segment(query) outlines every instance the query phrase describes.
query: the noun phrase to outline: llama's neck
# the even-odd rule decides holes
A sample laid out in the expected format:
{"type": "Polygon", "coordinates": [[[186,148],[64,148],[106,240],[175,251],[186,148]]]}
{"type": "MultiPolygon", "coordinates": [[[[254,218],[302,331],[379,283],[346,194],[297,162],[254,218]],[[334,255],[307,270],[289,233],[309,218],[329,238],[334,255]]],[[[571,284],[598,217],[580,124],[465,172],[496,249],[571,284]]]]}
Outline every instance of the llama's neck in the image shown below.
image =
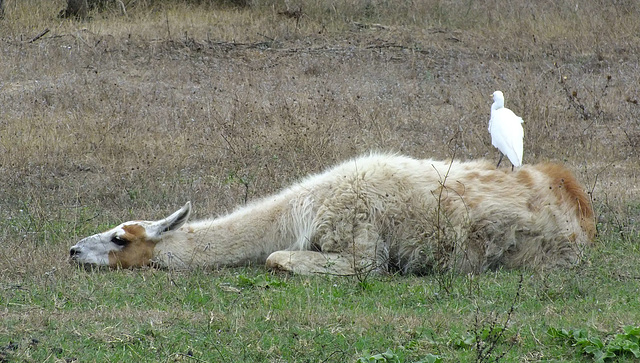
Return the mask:
{"type": "Polygon", "coordinates": [[[291,224],[292,207],[290,202],[292,198],[290,191],[286,191],[278,195],[265,199],[242,208],[228,215],[211,220],[205,220],[197,221],[187,224],[176,231],[165,233],[156,246],[154,253],[154,262],[165,267],[186,268],[201,267],[236,266],[254,264],[263,264],[267,256],[273,252],[295,246],[298,232],[286,227],[291,224]]]}
{"type": "Polygon", "coordinates": [[[282,208],[282,201],[276,200],[263,201],[258,204],[240,209],[228,215],[211,220],[196,221],[185,225],[177,231],[165,233],[157,244],[154,253],[154,261],[161,266],[183,268],[246,265],[257,263],[264,263],[266,257],[287,242],[288,236],[284,236],[280,228],[281,222],[279,213],[274,213],[274,210],[282,208]]]}

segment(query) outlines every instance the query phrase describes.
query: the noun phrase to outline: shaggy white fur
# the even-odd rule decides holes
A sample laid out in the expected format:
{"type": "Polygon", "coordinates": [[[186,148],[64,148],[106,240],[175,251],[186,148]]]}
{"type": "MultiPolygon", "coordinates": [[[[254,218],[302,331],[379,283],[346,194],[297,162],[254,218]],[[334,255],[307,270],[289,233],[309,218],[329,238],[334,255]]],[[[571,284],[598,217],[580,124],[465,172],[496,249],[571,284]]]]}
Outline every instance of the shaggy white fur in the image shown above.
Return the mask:
{"type": "Polygon", "coordinates": [[[192,268],[266,264],[271,268],[305,274],[317,273],[350,274],[373,270],[421,274],[453,268],[462,272],[478,272],[499,268],[568,266],[580,261],[584,247],[592,243],[595,236],[595,226],[590,201],[569,171],[558,164],[525,165],[515,172],[504,172],[485,161],[453,162],[415,159],[400,155],[374,154],[345,162],[323,173],[311,176],[277,194],[254,202],[220,218],[187,223],[191,207],[189,203],[166,219],[153,222],[127,222],[109,231],[83,239],[71,248],[71,259],[78,263],[130,267],[152,264],[170,268],[192,268]]]}

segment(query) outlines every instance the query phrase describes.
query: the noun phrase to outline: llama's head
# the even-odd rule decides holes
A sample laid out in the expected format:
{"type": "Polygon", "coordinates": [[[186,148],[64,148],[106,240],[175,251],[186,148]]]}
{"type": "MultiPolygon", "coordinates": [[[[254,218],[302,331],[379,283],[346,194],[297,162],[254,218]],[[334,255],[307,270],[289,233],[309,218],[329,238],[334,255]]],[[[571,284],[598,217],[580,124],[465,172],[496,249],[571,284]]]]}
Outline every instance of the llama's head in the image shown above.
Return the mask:
{"type": "Polygon", "coordinates": [[[125,268],[146,266],[150,264],[155,246],[160,239],[163,233],[180,228],[188,219],[191,209],[191,205],[188,201],[183,207],[166,218],[156,221],[132,221],[126,222],[108,231],[90,236],[81,240],[70,249],[70,257],[71,261],[81,265],[90,266],[104,266],[125,268]]]}

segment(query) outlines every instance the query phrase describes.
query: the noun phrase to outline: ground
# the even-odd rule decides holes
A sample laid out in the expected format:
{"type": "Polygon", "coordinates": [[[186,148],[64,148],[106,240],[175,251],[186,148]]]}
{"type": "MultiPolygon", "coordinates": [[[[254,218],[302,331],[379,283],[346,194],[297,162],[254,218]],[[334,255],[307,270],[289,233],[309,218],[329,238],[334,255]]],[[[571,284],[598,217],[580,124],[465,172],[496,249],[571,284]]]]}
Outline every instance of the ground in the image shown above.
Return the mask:
{"type": "Polygon", "coordinates": [[[519,273],[474,278],[438,276],[419,279],[308,279],[266,275],[261,268],[186,275],[157,271],[84,272],[67,264],[68,248],[78,239],[128,219],[159,219],[191,199],[197,218],[223,213],[246,201],[275,191],[308,174],[368,151],[393,151],[424,158],[499,159],[487,132],[492,92],[502,90],[506,105],[525,120],[524,164],[550,160],[565,164],[574,171],[592,197],[598,217],[600,236],[591,262],[574,271],[544,275],[526,273],[516,310],[508,325],[513,357],[575,359],[582,354],[545,336],[548,325],[586,328],[605,337],[639,321],[632,296],[637,296],[638,258],[640,96],[638,3],[593,1],[546,4],[452,1],[390,3],[378,1],[313,2],[255,1],[247,7],[202,2],[124,1],[126,15],[118,8],[106,8],[82,21],[56,18],[64,1],[6,0],[0,28],[0,244],[5,247],[0,256],[0,314],[6,323],[0,330],[0,359],[37,360],[75,358],[83,361],[151,355],[160,359],[190,359],[301,360],[305,355],[338,362],[392,349],[412,361],[434,352],[450,358],[475,356],[476,347],[454,348],[453,340],[473,330],[474,317],[489,318],[494,312],[503,321],[518,288],[519,273]],[[285,13],[295,7],[304,14],[296,20],[285,13]],[[272,340],[252,341],[256,329],[272,340]],[[490,303],[498,291],[505,291],[495,306],[490,303]],[[219,346],[207,345],[221,335],[219,346]]]}

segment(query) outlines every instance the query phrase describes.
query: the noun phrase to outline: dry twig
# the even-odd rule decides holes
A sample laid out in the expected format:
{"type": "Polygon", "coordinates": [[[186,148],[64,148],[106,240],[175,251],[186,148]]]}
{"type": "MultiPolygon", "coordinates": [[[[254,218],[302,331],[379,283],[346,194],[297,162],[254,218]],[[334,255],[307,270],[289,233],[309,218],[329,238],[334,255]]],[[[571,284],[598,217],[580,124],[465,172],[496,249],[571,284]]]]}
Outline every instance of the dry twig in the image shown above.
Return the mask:
{"type": "Polygon", "coordinates": [[[36,36],[29,41],[29,43],[33,43],[41,38],[49,32],[50,30],[51,29],[47,28],[46,29],[36,36]]]}

